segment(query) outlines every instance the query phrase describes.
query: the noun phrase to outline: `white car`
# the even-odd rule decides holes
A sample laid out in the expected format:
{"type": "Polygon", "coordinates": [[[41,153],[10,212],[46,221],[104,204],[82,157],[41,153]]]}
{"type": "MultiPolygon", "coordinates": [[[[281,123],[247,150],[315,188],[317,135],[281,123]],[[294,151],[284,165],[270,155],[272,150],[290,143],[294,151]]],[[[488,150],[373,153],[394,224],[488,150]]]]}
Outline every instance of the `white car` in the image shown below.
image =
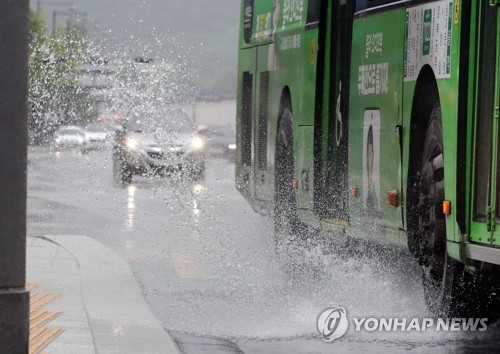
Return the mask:
{"type": "Polygon", "coordinates": [[[77,148],[83,150],[87,148],[88,144],[87,140],[84,133],[83,129],[77,126],[62,126],[55,132],[54,137],[54,148],[58,150],[66,148],[77,148]]]}
{"type": "Polygon", "coordinates": [[[87,149],[100,149],[104,147],[111,142],[111,134],[99,125],[95,124],[88,124],[84,131],[85,138],[87,142],[87,149]]]}
{"type": "Polygon", "coordinates": [[[105,142],[109,140],[110,136],[109,132],[102,128],[98,125],[93,124],[89,124],[85,129],[84,134],[88,141],[92,143],[93,142],[105,142]]]}

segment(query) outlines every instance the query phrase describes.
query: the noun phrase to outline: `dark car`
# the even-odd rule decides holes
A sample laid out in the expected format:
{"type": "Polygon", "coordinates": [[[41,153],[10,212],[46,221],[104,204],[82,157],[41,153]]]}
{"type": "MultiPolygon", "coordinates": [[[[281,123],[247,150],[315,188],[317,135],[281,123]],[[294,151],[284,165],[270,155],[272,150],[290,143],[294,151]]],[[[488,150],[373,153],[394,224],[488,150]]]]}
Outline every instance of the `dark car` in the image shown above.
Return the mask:
{"type": "Polygon", "coordinates": [[[116,131],[113,146],[113,162],[115,178],[122,183],[130,183],[134,174],[141,175],[162,175],[174,172],[180,172],[188,174],[197,179],[203,179],[205,171],[205,163],[206,141],[204,137],[198,133],[188,116],[179,112],[175,112],[164,118],[154,119],[140,119],[134,118],[125,121],[122,128],[116,131]]]}
{"type": "Polygon", "coordinates": [[[102,149],[108,145],[110,140],[110,132],[106,130],[104,126],[100,124],[90,124],[85,127],[84,133],[87,144],[87,150],[98,150],[102,149]]]}

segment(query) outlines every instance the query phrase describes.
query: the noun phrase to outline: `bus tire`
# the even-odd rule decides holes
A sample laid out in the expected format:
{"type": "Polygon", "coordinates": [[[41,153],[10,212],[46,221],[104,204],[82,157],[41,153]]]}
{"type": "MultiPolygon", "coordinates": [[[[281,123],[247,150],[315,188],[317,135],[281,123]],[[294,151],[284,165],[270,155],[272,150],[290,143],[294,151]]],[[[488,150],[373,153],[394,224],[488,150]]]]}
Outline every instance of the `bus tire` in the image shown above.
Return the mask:
{"type": "Polygon", "coordinates": [[[420,168],[417,173],[418,181],[418,199],[419,203],[416,209],[418,214],[418,234],[420,242],[420,257],[419,261],[422,271],[423,289],[426,302],[432,314],[439,317],[467,317],[479,315],[482,311],[480,299],[477,295],[480,291],[479,283],[474,283],[475,275],[466,270],[463,264],[451,258],[447,251],[446,222],[442,209],[444,198],[444,177],[443,138],[440,105],[435,104],[429,119],[425,136],[420,164],[420,168]]]}
{"type": "Polygon", "coordinates": [[[274,219],[274,238],[276,251],[279,255],[288,253],[289,247],[293,245],[299,238],[303,238],[307,234],[306,228],[298,217],[295,192],[292,186],[292,181],[294,174],[293,135],[292,126],[292,112],[290,108],[286,107],[282,113],[279,122],[276,144],[275,173],[274,219]]]}

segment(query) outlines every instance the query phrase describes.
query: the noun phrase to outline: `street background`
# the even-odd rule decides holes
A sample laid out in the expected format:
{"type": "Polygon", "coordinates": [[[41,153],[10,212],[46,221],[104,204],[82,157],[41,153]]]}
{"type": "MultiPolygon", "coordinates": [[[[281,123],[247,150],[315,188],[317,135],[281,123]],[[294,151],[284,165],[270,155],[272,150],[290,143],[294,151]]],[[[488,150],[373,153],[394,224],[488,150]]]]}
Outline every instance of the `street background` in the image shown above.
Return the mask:
{"type": "Polygon", "coordinates": [[[296,265],[290,268],[275,254],[273,219],[256,214],[235,188],[234,157],[209,157],[204,178],[197,180],[178,173],[166,176],[133,176],[132,182],[117,183],[114,177],[111,141],[100,150],[54,149],[54,133],[64,125],[86,126],[98,123],[114,138],[124,119],[137,123],[140,119],[176,125],[168,109],[179,106],[199,125],[229,125],[235,129],[237,44],[240,3],[234,0],[166,1],[80,0],[71,1],[31,0],[28,127],[29,131],[27,221],[28,247],[28,280],[62,295],[50,305],[63,312],[56,323],[65,330],[46,351],[64,353],[80,339],[85,342],[85,350],[108,353],[97,348],[100,342],[117,352],[140,351],[144,338],[156,338],[155,354],[168,339],[167,331],[185,353],[325,353],[336,351],[399,353],[403,351],[452,353],[494,350],[499,326],[493,323],[488,333],[417,333],[351,332],[331,345],[322,342],[316,327],[318,315],[329,307],[343,306],[351,317],[429,317],[422,286],[420,265],[404,250],[367,248],[345,253],[312,242],[290,256],[296,265]],[[71,308],[72,295],[79,304],[71,308]]]}
{"type": "MultiPolygon", "coordinates": [[[[207,341],[198,338],[216,338],[236,344],[243,352],[330,352],[333,346],[341,350],[368,350],[378,352],[398,352],[411,348],[423,353],[432,348],[442,352],[467,350],[478,338],[473,335],[464,337],[464,333],[348,333],[342,341],[334,344],[322,344],[316,329],[317,316],[328,306],[345,306],[353,317],[425,317],[429,314],[424,300],[418,266],[411,258],[389,253],[383,255],[384,262],[380,262],[379,256],[361,256],[348,259],[338,255],[325,253],[320,249],[312,249],[303,254],[300,269],[292,272],[284,268],[274,252],[272,219],[258,216],[234,187],[234,164],[230,159],[214,158],[208,160],[206,178],[198,182],[176,175],[163,178],[134,176],[133,183],[124,187],[113,182],[111,151],[107,149],[86,153],[68,150],[56,153],[47,147],[30,147],[28,169],[28,236],[55,235],[85,235],[107,246],[128,263],[152,312],[169,333],[193,352],[206,352],[210,346],[207,341]]],[[[224,103],[218,116],[226,115],[229,104],[224,103]]],[[[198,105],[198,116],[202,119],[204,105],[198,105]]]]}

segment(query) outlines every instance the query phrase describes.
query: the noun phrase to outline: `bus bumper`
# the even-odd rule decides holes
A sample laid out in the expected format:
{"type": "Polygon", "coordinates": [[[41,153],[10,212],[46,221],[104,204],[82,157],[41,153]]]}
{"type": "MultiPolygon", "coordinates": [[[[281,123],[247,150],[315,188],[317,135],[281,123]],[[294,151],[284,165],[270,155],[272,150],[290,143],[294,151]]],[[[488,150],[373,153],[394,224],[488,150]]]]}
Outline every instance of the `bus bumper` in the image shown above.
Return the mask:
{"type": "Polygon", "coordinates": [[[484,262],[492,264],[500,265],[500,248],[498,248],[469,243],[465,243],[464,246],[464,254],[467,259],[484,262]]]}

